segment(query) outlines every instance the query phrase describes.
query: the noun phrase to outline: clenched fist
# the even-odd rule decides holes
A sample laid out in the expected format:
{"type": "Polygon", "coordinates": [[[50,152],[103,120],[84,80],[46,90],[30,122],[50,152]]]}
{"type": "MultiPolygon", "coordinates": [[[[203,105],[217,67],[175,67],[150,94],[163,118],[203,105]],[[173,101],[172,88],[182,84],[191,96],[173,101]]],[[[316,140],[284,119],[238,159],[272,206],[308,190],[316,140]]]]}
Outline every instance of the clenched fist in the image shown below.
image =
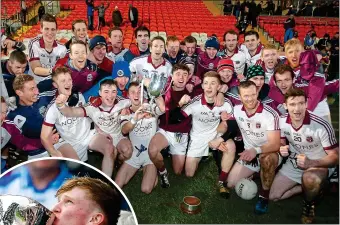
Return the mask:
{"type": "Polygon", "coordinates": [[[226,93],[227,92],[229,88],[227,84],[222,84],[220,90],[219,88],[219,92],[224,93],[226,93]]]}
{"type": "Polygon", "coordinates": [[[67,96],[63,94],[59,94],[56,99],[55,102],[57,106],[57,107],[61,107],[64,106],[67,101],[67,100],[69,96],[67,96]]]}
{"type": "Polygon", "coordinates": [[[285,157],[289,156],[289,145],[284,145],[286,146],[281,146],[280,148],[280,152],[281,156],[285,157]]]}
{"type": "Polygon", "coordinates": [[[89,99],[89,103],[92,105],[90,106],[97,107],[101,106],[102,102],[101,97],[97,96],[91,96],[89,99]]]}
{"type": "Polygon", "coordinates": [[[224,121],[225,121],[229,120],[232,116],[233,115],[226,113],[228,112],[223,111],[222,113],[221,111],[220,117],[221,115],[221,120],[224,121]]]}
{"type": "Polygon", "coordinates": [[[300,167],[302,169],[307,169],[313,166],[311,164],[312,161],[304,154],[300,154],[298,155],[297,156],[297,163],[298,167],[300,167]]]}
{"type": "Polygon", "coordinates": [[[193,90],[194,86],[193,84],[188,84],[187,83],[186,88],[190,94],[193,90]]]}
{"type": "Polygon", "coordinates": [[[178,104],[179,104],[180,108],[181,107],[186,104],[191,100],[191,97],[188,95],[183,95],[181,99],[178,104]]]}

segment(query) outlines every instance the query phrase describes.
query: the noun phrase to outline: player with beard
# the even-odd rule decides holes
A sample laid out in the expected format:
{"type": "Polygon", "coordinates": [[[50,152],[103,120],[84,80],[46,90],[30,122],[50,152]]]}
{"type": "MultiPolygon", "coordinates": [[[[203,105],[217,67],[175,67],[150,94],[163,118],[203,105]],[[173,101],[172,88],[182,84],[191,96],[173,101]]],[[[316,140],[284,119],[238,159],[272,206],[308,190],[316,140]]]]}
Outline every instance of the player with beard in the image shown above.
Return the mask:
{"type": "Polygon", "coordinates": [[[191,99],[190,94],[185,87],[189,77],[189,69],[186,65],[180,64],[175,64],[172,70],[172,82],[169,90],[163,96],[165,103],[165,114],[160,116],[159,130],[158,131],[151,140],[148,149],[150,158],[157,168],[160,178],[162,187],[167,189],[170,185],[168,178],[168,173],[165,167],[163,157],[161,153],[161,150],[169,146],[172,157],[172,164],[175,174],[180,175],[186,165],[185,164],[186,150],[188,142],[188,133],[190,132],[191,124],[191,118],[187,118],[178,124],[175,117],[170,116],[171,112],[178,109],[185,104],[191,99]]]}
{"type": "Polygon", "coordinates": [[[98,77],[94,80],[94,84],[98,82],[102,79],[106,77],[111,76],[112,68],[114,63],[108,58],[106,57],[107,49],[107,45],[106,40],[103,36],[97,35],[90,40],[90,42],[89,46],[90,52],[88,56],[88,59],[92,62],[97,65],[97,71],[98,77]]]}
{"type": "Polygon", "coordinates": [[[86,59],[87,53],[87,48],[85,42],[78,40],[76,40],[70,44],[70,49],[69,58],[64,58],[58,61],[55,68],[61,67],[59,66],[64,66],[70,69],[73,82],[73,92],[79,92],[83,93],[93,86],[95,81],[98,76],[97,71],[96,73],[97,67],[95,64],[90,61],[86,59]]]}
{"type": "Polygon", "coordinates": [[[74,20],[72,23],[72,31],[74,35],[69,41],[65,43],[65,47],[67,48],[69,54],[70,48],[70,44],[75,41],[80,40],[87,44],[89,43],[89,41],[87,31],[87,25],[85,20],[77,19],[79,20],[74,20]]]}
{"type": "MultiPolygon", "coordinates": [[[[149,194],[157,184],[157,170],[150,159],[148,153],[148,145],[158,129],[158,116],[162,113],[160,108],[154,109],[154,106],[151,106],[153,113],[146,112],[146,108],[141,103],[141,88],[138,82],[132,82],[129,87],[128,92],[128,96],[131,102],[131,106],[124,111],[122,111],[121,118],[122,133],[125,135],[129,135],[130,140],[134,148],[132,157],[123,163],[118,172],[115,181],[121,188],[126,185],[139,169],[142,168],[144,173],[141,188],[142,192],[149,194]]],[[[157,98],[156,101],[158,104],[162,104],[161,107],[164,111],[164,102],[162,98],[157,98]]]]}
{"type": "Polygon", "coordinates": [[[167,36],[166,45],[166,52],[163,56],[173,65],[179,62],[179,61],[182,57],[182,52],[180,49],[180,43],[179,39],[175,36],[167,36]]]}
{"type": "MultiPolygon", "coordinates": [[[[307,84],[302,84],[294,83],[295,76],[293,69],[289,66],[284,64],[276,67],[273,78],[276,86],[270,88],[269,95],[268,93],[269,98],[273,99],[277,104],[281,104],[281,109],[285,101],[284,96],[288,91],[294,88],[302,89],[307,96],[309,89],[307,84]]],[[[329,94],[338,93],[339,91],[339,80],[334,80],[332,81],[326,82],[322,98],[321,99],[321,103],[329,94]]],[[[327,115],[320,114],[320,115],[316,114],[317,112],[312,112],[315,114],[320,117],[325,117],[325,119],[328,119],[327,115]]],[[[282,109],[284,110],[282,114],[286,113],[286,109],[282,109]]],[[[307,104],[308,107],[308,101],[307,104]]]]}
{"type": "Polygon", "coordinates": [[[134,32],[135,38],[136,38],[137,46],[135,44],[130,46],[129,50],[133,53],[132,54],[136,56],[136,57],[140,56],[147,55],[150,53],[149,45],[150,41],[150,31],[147,27],[142,25],[143,26],[139,26],[134,32]]]}
{"type": "Polygon", "coordinates": [[[125,61],[129,63],[135,57],[131,52],[130,50],[123,47],[123,32],[121,28],[119,27],[114,27],[110,29],[108,33],[109,37],[109,42],[110,40],[111,45],[108,45],[108,48],[106,56],[112,61],[115,62],[121,61],[125,61]]]}
{"type": "Polygon", "coordinates": [[[315,206],[316,202],[322,194],[324,185],[330,175],[334,172],[335,166],[339,164],[338,159],[339,161],[338,145],[334,130],[328,122],[317,116],[307,111],[307,98],[303,90],[292,88],[285,95],[285,107],[288,111],[288,115],[280,117],[281,137],[281,143],[280,152],[283,157],[289,157],[276,176],[272,185],[270,195],[270,199],[275,201],[288,198],[295,194],[303,192],[304,197],[302,214],[301,219],[301,223],[312,223],[315,218],[315,206]],[[286,139],[290,143],[287,145],[286,139]]]}
{"type": "Polygon", "coordinates": [[[107,142],[109,137],[114,147],[117,151],[107,148],[101,152],[105,156],[104,159],[103,164],[107,165],[105,172],[108,174],[112,174],[113,166],[118,151],[119,155],[119,159],[123,161],[130,158],[132,153],[132,149],[131,142],[126,138],[124,138],[121,132],[119,121],[119,114],[121,110],[127,107],[131,104],[129,100],[117,96],[117,83],[111,79],[101,81],[99,93],[100,98],[95,101],[90,101],[93,105],[90,104],[79,107],[69,107],[65,105],[66,101],[68,97],[62,94],[59,94],[56,100],[57,107],[65,117],[90,117],[95,124],[98,135],[96,141],[92,143],[97,146],[107,142]]]}
{"type": "MultiPolygon", "coordinates": [[[[273,100],[268,97],[268,94],[270,89],[268,84],[265,84],[265,73],[261,66],[257,65],[256,65],[249,67],[247,71],[247,75],[246,79],[247,81],[249,80],[253,82],[256,86],[256,87],[258,94],[258,99],[261,103],[269,105],[273,103],[273,100]]],[[[241,100],[239,94],[239,88],[237,86],[231,87],[228,92],[224,93],[231,101],[234,105],[238,105],[241,104],[241,100]]]]}
{"type": "Polygon", "coordinates": [[[225,49],[221,52],[217,53],[223,58],[230,59],[233,61],[235,70],[238,78],[239,80],[243,80],[245,78],[244,73],[245,75],[245,66],[246,58],[245,54],[241,51],[239,50],[238,41],[238,34],[233,30],[227,30],[224,35],[225,49]]]}
{"type": "MultiPolygon", "coordinates": [[[[215,106],[214,103],[217,97],[218,91],[221,87],[221,82],[218,73],[213,71],[209,71],[204,76],[202,87],[203,87],[204,93],[195,97],[180,109],[173,110],[172,115],[169,116],[176,119],[180,122],[190,116],[192,116],[192,128],[190,132],[190,138],[191,138],[186,156],[185,165],[185,172],[187,177],[193,177],[198,167],[198,164],[203,156],[208,156],[209,150],[209,142],[213,140],[218,136],[217,127],[219,126],[222,114],[233,114],[233,108],[231,103],[226,97],[224,100],[224,104],[219,107],[215,106]]],[[[189,99],[183,99],[187,101],[189,99]]]]}
{"type": "Polygon", "coordinates": [[[268,44],[264,46],[264,47],[261,54],[261,59],[259,59],[256,63],[256,65],[260,65],[263,69],[265,72],[265,83],[268,84],[269,84],[270,81],[272,76],[274,75],[274,70],[276,66],[280,63],[280,61],[277,49],[274,45],[270,44],[268,44]]]}
{"type": "Polygon", "coordinates": [[[258,101],[258,91],[254,82],[249,80],[240,83],[239,89],[239,93],[242,104],[234,107],[234,116],[241,131],[244,144],[244,151],[238,154],[240,156],[238,160],[233,166],[228,177],[227,184],[229,188],[233,188],[240,179],[249,177],[256,172],[260,172],[261,180],[261,185],[258,200],[256,204],[255,211],[256,214],[262,214],[268,212],[269,191],[275,175],[275,169],[280,164],[280,160],[278,152],[280,147],[280,141],[279,118],[278,114],[270,107],[258,101]]]}
{"type": "Polygon", "coordinates": [[[257,61],[261,58],[261,54],[263,47],[263,46],[260,42],[259,34],[255,31],[251,30],[249,31],[247,31],[244,35],[244,40],[245,38],[244,44],[241,45],[240,49],[242,50],[246,57],[246,63],[248,67],[255,65],[257,61]]]}
{"type": "MultiPolygon", "coordinates": [[[[286,62],[293,70],[295,75],[295,79],[294,83],[298,86],[308,86],[308,91],[306,90],[308,101],[308,110],[311,111],[329,121],[330,121],[330,112],[329,107],[327,102],[327,98],[323,98],[324,94],[323,96],[326,81],[325,80],[325,76],[323,72],[318,59],[318,55],[313,51],[304,51],[303,47],[301,43],[298,39],[292,39],[287,41],[285,45],[285,52],[287,60],[286,62]]],[[[278,90],[275,91],[279,92],[278,90]]]]}

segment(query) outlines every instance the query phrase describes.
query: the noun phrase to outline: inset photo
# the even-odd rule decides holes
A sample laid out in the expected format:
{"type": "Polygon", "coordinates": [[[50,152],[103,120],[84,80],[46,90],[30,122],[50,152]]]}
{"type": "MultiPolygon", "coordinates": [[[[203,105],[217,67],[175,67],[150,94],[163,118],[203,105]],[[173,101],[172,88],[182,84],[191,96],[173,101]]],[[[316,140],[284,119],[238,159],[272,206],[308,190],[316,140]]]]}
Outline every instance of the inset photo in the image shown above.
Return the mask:
{"type": "Polygon", "coordinates": [[[1,175],[0,180],[0,225],[28,224],[41,225],[84,225],[88,224],[103,225],[138,225],[137,218],[131,205],[125,195],[117,185],[106,175],[99,170],[87,164],[71,159],[44,158],[23,163],[12,168],[1,175]]]}

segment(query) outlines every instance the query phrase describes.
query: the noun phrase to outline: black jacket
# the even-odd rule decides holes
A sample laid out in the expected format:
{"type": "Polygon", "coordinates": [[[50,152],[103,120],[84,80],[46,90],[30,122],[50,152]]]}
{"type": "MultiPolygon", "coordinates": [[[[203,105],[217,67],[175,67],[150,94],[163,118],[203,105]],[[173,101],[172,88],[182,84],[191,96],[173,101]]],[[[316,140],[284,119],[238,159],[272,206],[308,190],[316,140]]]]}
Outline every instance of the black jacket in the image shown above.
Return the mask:
{"type": "Polygon", "coordinates": [[[138,12],[137,8],[133,7],[128,11],[128,17],[130,22],[133,22],[130,17],[130,10],[132,10],[133,18],[134,16],[134,21],[136,21],[137,23],[138,19],[138,12]]]}
{"type": "Polygon", "coordinates": [[[118,10],[114,10],[112,13],[112,20],[114,25],[119,27],[122,23],[123,21],[123,19],[120,11],[118,10]]]}

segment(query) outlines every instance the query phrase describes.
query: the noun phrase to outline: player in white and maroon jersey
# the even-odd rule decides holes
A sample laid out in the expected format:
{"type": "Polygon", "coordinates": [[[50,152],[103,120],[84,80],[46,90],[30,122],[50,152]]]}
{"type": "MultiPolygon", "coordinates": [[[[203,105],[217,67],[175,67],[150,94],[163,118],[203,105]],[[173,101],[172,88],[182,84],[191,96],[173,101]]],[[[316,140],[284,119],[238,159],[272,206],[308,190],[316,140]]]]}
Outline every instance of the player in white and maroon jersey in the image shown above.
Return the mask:
{"type": "Polygon", "coordinates": [[[170,62],[163,57],[163,53],[165,52],[165,42],[163,38],[158,35],[151,40],[150,45],[150,54],[141,56],[134,59],[130,62],[130,70],[133,75],[132,76],[131,81],[140,81],[144,78],[152,79],[150,78],[155,75],[158,76],[162,76],[169,77],[171,74],[172,66],[170,62]]]}
{"type": "Polygon", "coordinates": [[[256,65],[260,65],[263,69],[265,72],[265,83],[268,85],[271,79],[271,78],[274,74],[275,67],[279,64],[281,60],[279,57],[277,48],[272,44],[265,44],[263,48],[261,53],[261,57],[256,63],[256,65]]]}
{"type": "MultiPolygon", "coordinates": [[[[318,54],[315,53],[315,51],[304,51],[303,46],[299,40],[293,38],[285,43],[285,54],[287,59],[286,63],[293,69],[295,75],[294,84],[308,87],[308,91],[306,91],[308,98],[308,107],[307,105],[309,111],[318,112],[315,114],[322,115],[328,115],[323,118],[330,117],[330,113],[329,108],[327,102],[327,98],[323,98],[323,95],[326,81],[325,80],[325,76],[318,60],[318,54]]],[[[273,86],[275,82],[270,82],[270,85],[273,86]]]]}
{"type": "Polygon", "coordinates": [[[327,179],[332,173],[339,160],[338,145],[334,130],[330,124],[325,120],[307,111],[307,97],[303,90],[294,88],[288,91],[285,95],[285,106],[289,113],[280,118],[281,138],[281,143],[280,152],[283,157],[289,157],[276,176],[272,185],[269,198],[275,201],[288,198],[295,194],[303,192],[304,196],[304,203],[301,221],[303,223],[312,223],[315,216],[315,202],[321,193],[327,179]],[[286,140],[289,142],[288,146],[286,140]]]}
{"type": "MultiPolygon", "coordinates": [[[[274,100],[280,111],[282,115],[286,114],[286,110],[283,106],[285,101],[284,96],[290,89],[294,88],[303,89],[307,96],[309,91],[308,83],[294,83],[295,76],[292,68],[289,65],[284,64],[276,66],[273,78],[276,86],[271,87],[268,95],[270,99],[274,100]]],[[[330,94],[339,92],[339,80],[334,80],[325,83],[325,87],[323,92],[323,96],[318,104],[322,104],[323,100],[330,94]]],[[[322,106],[317,106],[312,113],[322,118],[330,121],[328,116],[329,108],[327,103],[326,108],[322,106]]],[[[309,103],[307,100],[307,107],[309,103]]]]}
{"type": "Polygon", "coordinates": [[[57,24],[55,17],[49,14],[44,14],[41,20],[41,30],[42,36],[38,36],[30,41],[28,45],[29,53],[29,74],[33,76],[37,84],[44,79],[51,79],[50,75],[52,74],[52,69],[55,65],[59,58],[63,58],[66,54],[67,50],[65,46],[60,44],[56,42],[57,24]]]}
{"type": "MultiPolygon", "coordinates": [[[[148,147],[152,137],[156,134],[158,127],[158,116],[162,113],[160,109],[152,110],[154,113],[147,112],[145,107],[141,104],[141,88],[139,82],[133,82],[129,84],[128,92],[128,96],[131,102],[131,107],[125,109],[121,114],[121,121],[122,133],[129,136],[131,142],[133,147],[133,153],[131,158],[125,161],[118,171],[115,181],[121,188],[126,185],[139,169],[143,167],[143,178],[141,188],[142,192],[149,194],[157,184],[157,170],[156,168],[150,159],[148,153],[148,147]]],[[[163,110],[165,108],[163,102],[163,110]]],[[[157,98],[158,103],[160,98],[157,98]]]]}
{"type": "Polygon", "coordinates": [[[244,35],[244,40],[245,38],[244,45],[243,43],[240,47],[240,50],[244,53],[246,57],[246,61],[247,67],[249,67],[255,65],[257,61],[261,58],[261,54],[263,47],[263,46],[260,42],[259,34],[255,31],[251,30],[249,31],[247,31],[244,35]]]}
{"type": "Polygon", "coordinates": [[[177,118],[171,116],[171,112],[176,111],[180,112],[181,107],[191,99],[190,94],[186,88],[189,77],[189,73],[190,69],[184,64],[174,64],[172,72],[172,83],[169,83],[170,86],[168,91],[163,96],[165,103],[165,113],[159,117],[159,130],[151,140],[148,147],[148,151],[150,158],[156,167],[160,176],[161,184],[162,188],[168,188],[170,185],[168,178],[168,173],[165,167],[161,150],[167,147],[169,147],[172,158],[172,165],[175,174],[180,175],[185,167],[185,158],[188,141],[188,134],[191,128],[191,118],[187,118],[178,123],[177,118]]]}
{"type": "MultiPolygon", "coordinates": [[[[262,103],[270,106],[277,111],[279,111],[278,110],[277,106],[273,100],[269,98],[268,94],[270,90],[269,85],[265,83],[265,73],[261,66],[257,65],[255,65],[248,68],[247,73],[246,79],[255,83],[258,94],[258,100],[262,103]]],[[[234,105],[238,105],[242,104],[239,93],[239,87],[235,86],[229,89],[225,94],[231,101],[234,105]]]]}
{"type": "Polygon", "coordinates": [[[94,137],[99,139],[92,142],[97,148],[96,150],[101,152],[104,156],[103,162],[102,164],[104,172],[112,175],[113,165],[114,167],[114,161],[117,156],[117,152],[118,150],[120,160],[123,161],[131,157],[132,151],[132,147],[130,142],[128,139],[124,138],[121,132],[119,120],[119,112],[130,105],[130,101],[126,99],[125,100],[117,96],[117,86],[114,80],[108,80],[101,81],[99,93],[100,97],[90,101],[93,105],[89,104],[81,107],[71,107],[65,106],[65,96],[61,94],[57,97],[56,101],[58,108],[62,114],[68,117],[90,117],[96,126],[96,131],[97,135],[94,137]],[[98,146],[104,145],[110,138],[110,148],[99,149],[98,146]]]}
{"type": "Polygon", "coordinates": [[[208,156],[209,150],[209,142],[215,139],[218,135],[217,128],[220,123],[222,113],[227,114],[233,114],[233,108],[231,102],[226,97],[223,105],[219,107],[215,106],[214,102],[217,97],[218,91],[221,86],[221,82],[220,77],[217,72],[209,71],[204,76],[202,85],[204,93],[195,97],[179,111],[178,120],[182,120],[191,115],[192,117],[192,127],[190,134],[191,139],[188,148],[186,160],[186,176],[193,177],[198,167],[199,162],[203,156],[208,156]]]}
{"type": "Polygon", "coordinates": [[[280,143],[279,116],[272,108],[258,101],[258,94],[255,83],[251,81],[245,81],[240,83],[239,90],[239,94],[243,105],[238,105],[234,107],[234,115],[241,132],[244,144],[244,151],[240,153],[240,157],[232,168],[228,177],[227,184],[229,188],[233,188],[240,179],[249,177],[255,172],[261,172],[261,184],[258,201],[255,208],[255,213],[260,214],[266,213],[268,210],[268,202],[270,187],[275,175],[275,170],[280,161],[278,151],[279,151],[280,143]]]}
{"type": "Polygon", "coordinates": [[[239,50],[238,41],[238,34],[233,30],[229,30],[225,32],[224,36],[225,48],[223,52],[219,52],[218,55],[222,57],[222,58],[231,59],[233,62],[236,74],[237,74],[239,80],[243,80],[244,79],[246,58],[245,54],[241,51],[239,50]]]}
{"type": "MultiPolygon", "coordinates": [[[[76,118],[66,117],[60,113],[54,99],[49,105],[45,115],[40,137],[43,145],[50,155],[56,157],[63,157],[76,159],[84,161],[88,160],[87,153],[88,146],[94,134],[94,131],[90,131],[91,124],[91,120],[87,118],[76,118]],[[48,138],[53,131],[54,126],[56,128],[62,139],[57,144],[53,145],[49,138],[48,138]]],[[[68,97],[68,105],[71,106],[86,104],[81,94],[75,94],[79,97],[72,96],[72,82],[71,71],[64,67],[58,67],[52,75],[53,86],[58,89],[57,94],[62,94],[68,97]]]]}
{"type": "Polygon", "coordinates": [[[123,47],[123,32],[121,28],[119,27],[114,27],[109,30],[108,35],[109,33],[109,38],[110,44],[108,44],[107,52],[106,57],[108,58],[115,63],[119,61],[125,61],[129,63],[135,57],[131,52],[129,49],[123,47]]]}

